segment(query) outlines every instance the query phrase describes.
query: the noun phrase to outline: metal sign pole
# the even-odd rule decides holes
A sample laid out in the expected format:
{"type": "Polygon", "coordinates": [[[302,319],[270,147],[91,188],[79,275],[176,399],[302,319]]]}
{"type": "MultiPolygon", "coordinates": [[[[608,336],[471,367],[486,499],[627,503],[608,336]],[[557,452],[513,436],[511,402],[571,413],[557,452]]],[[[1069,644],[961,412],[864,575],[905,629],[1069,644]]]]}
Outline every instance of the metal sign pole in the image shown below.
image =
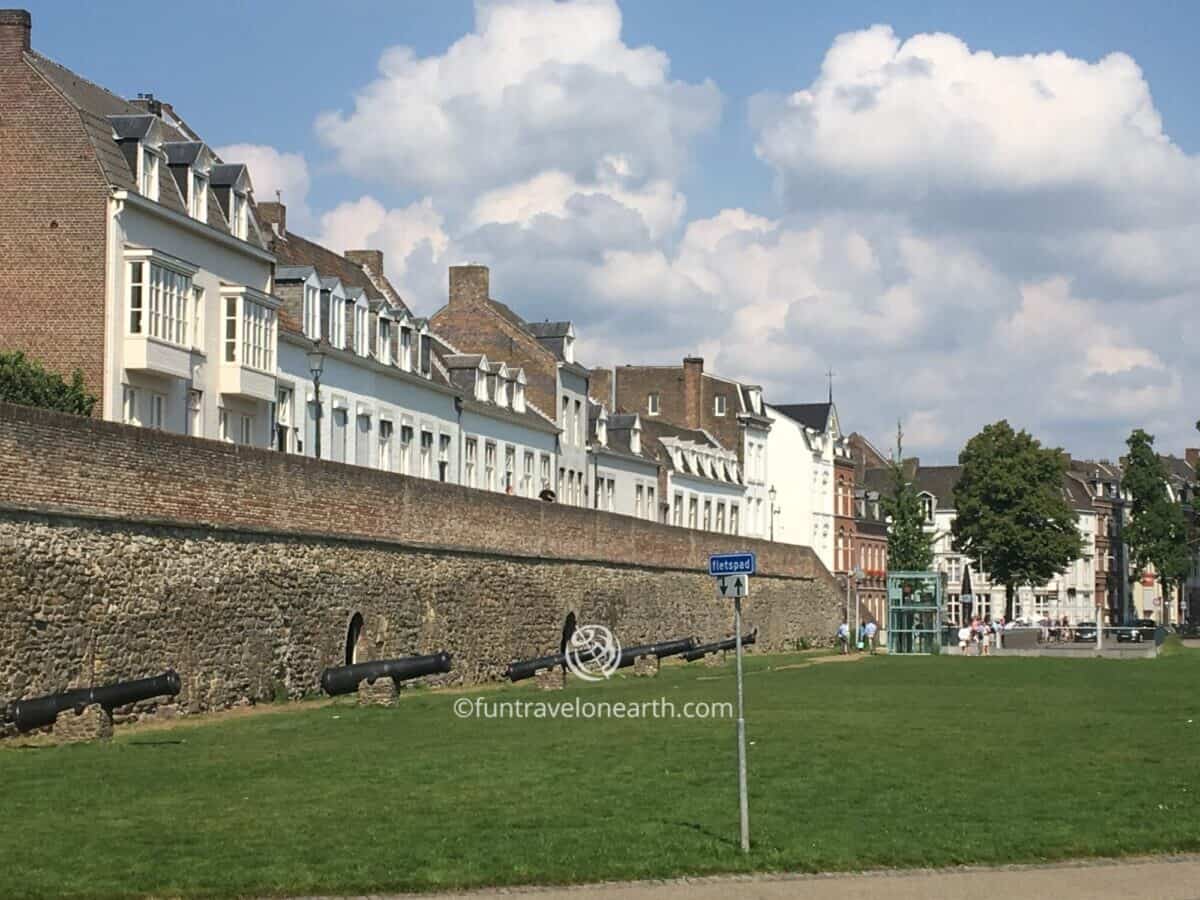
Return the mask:
{"type": "Polygon", "coordinates": [[[740,837],[742,852],[749,852],[749,833],[746,750],[743,692],[741,597],[737,596],[735,600],[735,637],[736,659],[737,703],[738,774],[740,817],[740,837]]]}

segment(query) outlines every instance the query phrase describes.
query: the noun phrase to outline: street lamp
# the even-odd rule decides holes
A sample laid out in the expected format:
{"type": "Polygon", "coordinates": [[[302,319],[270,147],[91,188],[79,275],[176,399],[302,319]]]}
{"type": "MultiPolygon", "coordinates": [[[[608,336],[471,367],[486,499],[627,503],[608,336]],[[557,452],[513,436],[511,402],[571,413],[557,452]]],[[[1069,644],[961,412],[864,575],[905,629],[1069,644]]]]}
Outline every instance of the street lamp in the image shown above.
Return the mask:
{"type": "Polygon", "coordinates": [[[322,410],[320,392],[320,381],[326,354],[321,348],[320,341],[314,341],[312,349],[307,352],[307,361],[314,385],[315,417],[315,455],[317,459],[321,459],[321,426],[322,410]]]}
{"type": "Polygon", "coordinates": [[[776,488],[772,485],[769,490],[768,494],[770,505],[770,541],[774,543],[774,519],[775,515],[779,510],[775,502],[778,496],[776,488]]]}
{"type": "Polygon", "coordinates": [[[858,625],[858,582],[867,575],[860,566],[856,566],[853,570],[847,574],[847,621],[849,622],[849,615],[851,604],[851,587],[853,584],[853,614],[854,622],[851,634],[857,645],[858,625]]]}

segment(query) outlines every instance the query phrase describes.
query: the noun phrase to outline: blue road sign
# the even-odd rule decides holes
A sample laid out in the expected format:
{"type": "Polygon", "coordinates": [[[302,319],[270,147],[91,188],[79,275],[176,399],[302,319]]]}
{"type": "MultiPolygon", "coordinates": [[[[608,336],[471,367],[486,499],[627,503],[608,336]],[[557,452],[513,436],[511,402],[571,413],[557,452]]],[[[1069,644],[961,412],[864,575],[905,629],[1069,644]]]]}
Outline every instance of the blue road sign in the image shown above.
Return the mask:
{"type": "Polygon", "coordinates": [[[709,575],[716,576],[735,574],[745,574],[750,575],[756,573],[756,555],[752,552],[741,552],[737,553],[711,554],[709,558],[709,575]]]}

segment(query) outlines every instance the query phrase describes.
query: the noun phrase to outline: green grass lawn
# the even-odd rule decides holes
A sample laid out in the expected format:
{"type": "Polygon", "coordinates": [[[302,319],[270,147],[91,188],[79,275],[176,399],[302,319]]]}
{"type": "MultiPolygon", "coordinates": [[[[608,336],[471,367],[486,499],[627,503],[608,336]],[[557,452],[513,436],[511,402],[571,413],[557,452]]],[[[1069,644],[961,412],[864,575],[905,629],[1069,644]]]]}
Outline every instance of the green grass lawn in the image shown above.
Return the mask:
{"type": "MultiPolygon", "coordinates": [[[[466,693],[415,691],[395,709],[363,709],[342,703],[167,729],[125,730],[109,745],[0,749],[0,894],[7,896],[217,896],[431,890],[471,886],[629,879],[754,870],[806,871],[1040,860],[1080,856],[1200,850],[1200,785],[1195,777],[1200,733],[1200,650],[1144,661],[884,657],[781,669],[802,657],[750,657],[746,684],[752,853],[739,853],[733,720],[459,720],[451,705],[466,693]]],[[[668,666],[656,680],[626,677],[546,695],[525,687],[479,692],[488,699],[646,700],[662,695],[674,702],[733,700],[732,666],[712,668],[668,666]]]]}

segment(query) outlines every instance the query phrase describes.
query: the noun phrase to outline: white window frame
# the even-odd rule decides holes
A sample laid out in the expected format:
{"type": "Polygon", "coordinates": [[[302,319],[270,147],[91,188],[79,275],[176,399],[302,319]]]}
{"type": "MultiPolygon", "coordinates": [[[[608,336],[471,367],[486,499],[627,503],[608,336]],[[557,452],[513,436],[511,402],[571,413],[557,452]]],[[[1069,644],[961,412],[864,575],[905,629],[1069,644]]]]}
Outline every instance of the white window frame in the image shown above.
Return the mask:
{"type": "Polygon", "coordinates": [[[314,285],[305,280],[303,287],[303,316],[305,336],[314,341],[320,339],[320,321],[321,291],[319,285],[314,285]]]}
{"type": "Polygon", "coordinates": [[[125,424],[137,426],[141,425],[139,405],[139,389],[129,385],[122,385],[122,419],[125,424]]]}
{"type": "Polygon", "coordinates": [[[230,190],[230,228],[233,236],[245,241],[248,236],[248,198],[246,194],[235,190],[230,190]]]}
{"type": "Polygon", "coordinates": [[[367,328],[369,320],[369,313],[366,301],[361,298],[355,302],[354,315],[354,349],[357,355],[365,357],[369,351],[369,342],[367,328]]]}
{"type": "Polygon", "coordinates": [[[277,338],[277,302],[268,296],[245,286],[223,285],[221,289],[222,303],[222,335],[220,359],[222,363],[241,365],[271,375],[275,374],[277,338]]]}
{"type": "Polygon", "coordinates": [[[411,422],[402,422],[400,432],[400,454],[399,471],[403,474],[408,475],[412,475],[411,456],[411,451],[415,431],[411,422]]]}
{"type": "Polygon", "coordinates": [[[139,192],[149,200],[158,201],[160,196],[159,185],[160,157],[158,151],[150,147],[144,142],[139,142],[138,177],[139,192]]]}
{"type": "Polygon", "coordinates": [[[724,417],[727,413],[727,399],[724,394],[714,395],[714,415],[718,417],[724,417]]]}
{"type": "Polygon", "coordinates": [[[207,174],[198,171],[193,167],[189,167],[188,174],[188,209],[191,217],[202,222],[207,222],[208,214],[208,205],[209,183],[207,174]]]}
{"type": "Polygon", "coordinates": [[[529,450],[525,450],[523,457],[523,467],[522,486],[521,495],[528,497],[534,497],[533,482],[535,462],[535,454],[529,450]]]}
{"type": "Polygon", "coordinates": [[[394,431],[394,425],[391,420],[381,417],[379,421],[378,434],[378,453],[377,466],[381,471],[391,471],[391,454],[392,438],[394,431]]]}
{"type": "Polygon", "coordinates": [[[647,396],[647,416],[658,416],[661,412],[661,396],[659,392],[650,392],[647,396]]]}
{"type": "Polygon", "coordinates": [[[495,442],[487,441],[484,446],[484,487],[489,491],[494,491],[496,487],[495,477],[496,473],[496,457],[497,446],[495,442]]]}
{"type": "Polygon", "coordinates": [[[463,484],[469,487],[476,487],[476,474],[478,451],[478,439],[475,437],[466,437],[464,440],[464,463],[463,484]]]}
{"type": "Polygon", "coordinates": [[[125,333],[131,336],[145,337],[180,347],[190,348],[189,334],[192,330],[193,278],[199,269],[185,262],[148,248],[128,248],[124,254],[126,283],[125,298],[125,333]]]}
{"type": "Polygon", "coordinates": [[[392,320],[381,315],[378,319],[377,352],[376,357],[385,365],[391,365],[392,359],[391,347],[392,333],[392,320]]]}

